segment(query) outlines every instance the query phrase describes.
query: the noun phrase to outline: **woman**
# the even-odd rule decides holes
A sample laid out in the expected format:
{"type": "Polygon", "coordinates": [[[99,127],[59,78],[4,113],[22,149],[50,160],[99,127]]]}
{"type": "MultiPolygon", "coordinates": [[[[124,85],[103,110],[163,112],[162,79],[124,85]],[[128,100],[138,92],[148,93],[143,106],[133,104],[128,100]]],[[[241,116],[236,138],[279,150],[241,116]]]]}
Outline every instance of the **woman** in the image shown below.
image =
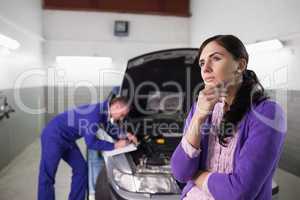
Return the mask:
{"type": "Polygon", "coordinates": [[[268,99],[254,72],[247,69],[248,55],[244,45],[237,37],[230,35],[217,35],[206,40],[201,46],[199,52],[199,64],[201,68],[201,74],[206,87],[200,91],[197,102],[192,107],[185,125],[183,138],[173,154],[171,160],[172,172],[177,180],[187,184],[183,190],[181,199],[188,200],[201,200],[205,199],[226,200],[239,200],[243,199],[270,200],[272,196],[272,178],[279,159],[286,131],[286,124],[283,112],[277,104],[268,99]]]}

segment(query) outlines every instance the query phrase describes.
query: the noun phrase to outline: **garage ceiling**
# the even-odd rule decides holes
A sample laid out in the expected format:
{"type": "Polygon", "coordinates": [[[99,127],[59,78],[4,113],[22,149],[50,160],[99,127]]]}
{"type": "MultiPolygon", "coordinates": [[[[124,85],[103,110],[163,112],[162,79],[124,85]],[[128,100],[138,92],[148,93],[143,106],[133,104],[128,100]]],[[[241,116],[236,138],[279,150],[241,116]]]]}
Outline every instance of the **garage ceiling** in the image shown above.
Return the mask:
{"type": "Polygon", "coordinates": [[[189,0],[44,0],[43,5],[44,9],[74,10],[96,11],[111,12],[132,13],[145,14],[164,15],[179,16],[188,17],[190,16],[189,7],[189,0]]]}

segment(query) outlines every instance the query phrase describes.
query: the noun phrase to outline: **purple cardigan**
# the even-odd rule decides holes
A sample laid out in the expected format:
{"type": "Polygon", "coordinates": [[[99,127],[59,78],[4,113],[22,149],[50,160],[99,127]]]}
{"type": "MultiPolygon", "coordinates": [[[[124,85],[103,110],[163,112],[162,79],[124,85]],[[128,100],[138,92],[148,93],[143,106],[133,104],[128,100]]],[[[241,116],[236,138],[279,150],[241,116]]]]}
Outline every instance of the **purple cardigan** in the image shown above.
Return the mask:
{"type": "MultiPolygon", "coordinates": [[[[237,127],[239,134],[236,148],[234,153],[233,172],[229,174],[213,172],[208,180],[208,187],[215,200],[272,200],[272,178],[278,163],[283,145],[286,132],[286,119],[282,110],[279,105],[272,101],[268,100],[264,100],[258,105],[254,107],[246,114],[237,127]]],[[[182,192],[181,200],[194,185],[192,178],[199,170],[205,170],[208,142],[208,136],[210,124],[209,118],[202,127],[201,134],[201,152],[199,156],[195,158],[190,158],[185,152],[180,143],[177,147],[172,156],[171,163],[172,171],[175,178],[180,182],[187,183],[182,192]]],[[[193,106],[186,120],[184,131],[186,131],[194,113],[195,106],[193,106]]]]}

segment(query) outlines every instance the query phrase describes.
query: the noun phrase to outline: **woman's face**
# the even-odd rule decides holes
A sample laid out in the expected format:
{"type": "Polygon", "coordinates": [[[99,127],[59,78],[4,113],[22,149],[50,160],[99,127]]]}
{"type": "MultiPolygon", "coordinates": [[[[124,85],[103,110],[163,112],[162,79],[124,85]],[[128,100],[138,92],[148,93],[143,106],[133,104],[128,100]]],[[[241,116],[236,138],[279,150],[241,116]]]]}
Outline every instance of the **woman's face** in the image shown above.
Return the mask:
{"type": "Polygon", "coordinates": [[[223,47],[216,42],[212,41],[205,46],[200,56],[199,63],[200,68],[201,66],[201,74],[205,84],[215,85],[222,84],[234,84],[237,79],[237,75],[241,75],[241,72],[244,70],[241,62],[234,59],[230,52],[229,52],[223,47]]]}

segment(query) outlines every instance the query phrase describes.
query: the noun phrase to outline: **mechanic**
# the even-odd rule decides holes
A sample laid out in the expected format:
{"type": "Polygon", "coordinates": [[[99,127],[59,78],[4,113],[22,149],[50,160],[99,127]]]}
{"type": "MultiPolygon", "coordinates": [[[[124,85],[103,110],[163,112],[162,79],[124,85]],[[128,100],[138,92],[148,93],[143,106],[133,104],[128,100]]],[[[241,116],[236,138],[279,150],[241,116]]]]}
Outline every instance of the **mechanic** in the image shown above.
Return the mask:
{"type": "MultiPolygon", "coordinates": [[[[96,133],[101,128],[105,129],[110,126],[108,122],[122,120],[129,112],[129,107],[125,98],[123,97],[116,97],[109,103],[106,101],[94,104],[84,105],[71,110],[68,110],[54,117],[43,130],[41,136],[41,156],[38,189],[38,200],[55,200],[55,191],[54,187],[55,181],[55,176],[59,162],[62,159],[69,164],[72,169],[72,174],[71,190],[69,196],[69,200],[84,200],[88,183],[88,169],[87,164],[76,143],[77,140],[83,137],[88,149],[100,151],[117,149],[118,148],[125,147],[128,143],[128,139],[120,139],[114,143],[98,139],[96,133]]],[[[134,137],[128,137],[129,141],[137,139],[134,137]]]]}
{"type": "MultiPolygon", "coordinates": [[[[108,118],[107,126],[99,128],[97,132],[97,138],[101,140],[112,141],[117,141],[127,139],[128,141],[133,143],[137,145],[138,141],[136,137],[133,133],[125,131],[126,129],[123,125],[123,121],[121,120],[114,120],[113,118],[109,117],[108,118]]],[[[87,150],[88,170],[88,188],[89,200],[95,200],[97,179],[102,170],[104,166],[104,159],[102,155],[98,150],[89,149],[87,150]]],[[[112,103],[116,100],[114,99],[113,98],[112,103]]]]}

